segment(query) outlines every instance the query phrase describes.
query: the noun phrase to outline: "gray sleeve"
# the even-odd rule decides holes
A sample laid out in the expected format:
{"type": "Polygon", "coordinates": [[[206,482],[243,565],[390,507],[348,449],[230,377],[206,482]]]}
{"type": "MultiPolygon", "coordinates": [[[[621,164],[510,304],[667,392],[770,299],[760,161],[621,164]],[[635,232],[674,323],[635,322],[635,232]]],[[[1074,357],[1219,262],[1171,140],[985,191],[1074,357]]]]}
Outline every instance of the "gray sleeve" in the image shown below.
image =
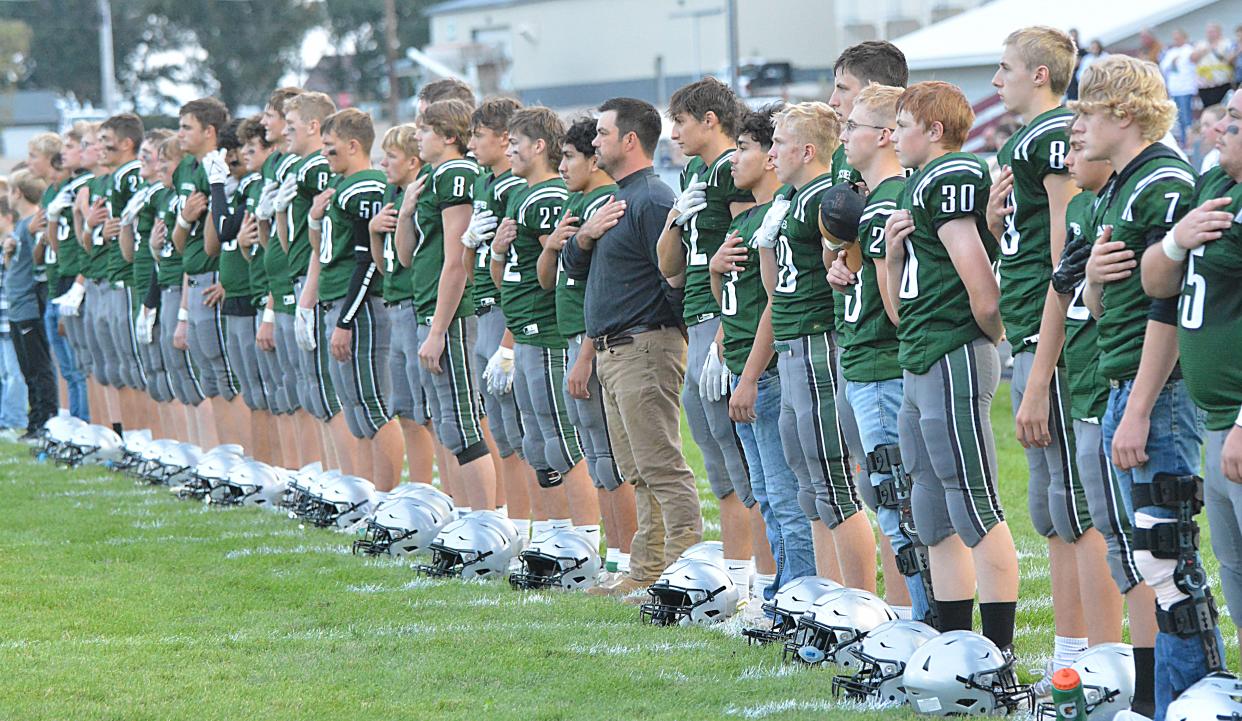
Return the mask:
{"type": "Polygon", "coordinates": [[[563,247],[561,253],[561,258],[567,277],[579,281],[585,281],[589,274],[592,252],[583,250],[578,245],[576,235],[569,239],[563,247]]]}

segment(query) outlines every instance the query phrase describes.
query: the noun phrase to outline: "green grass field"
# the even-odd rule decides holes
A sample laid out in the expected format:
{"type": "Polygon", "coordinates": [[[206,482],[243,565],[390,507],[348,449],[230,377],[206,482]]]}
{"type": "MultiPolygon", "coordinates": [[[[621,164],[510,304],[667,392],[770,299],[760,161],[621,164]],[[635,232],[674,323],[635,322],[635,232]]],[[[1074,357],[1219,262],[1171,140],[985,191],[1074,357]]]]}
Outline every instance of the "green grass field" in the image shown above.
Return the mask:
{"type": "MultiPolygon", "coordinates": [[[[127,719],[246,719],[657,719],[857,717],[906,720],[908,711],[843,710],[833,700],[828,672],[782,665],[778,648],[747,646],[736,628],[658,628],[641,625],[636,608],[582,595],[517,593],[505,585],[434,581],[416,577],[405,563],[350,556],[347,537],[250,509],[212,510],[97,469],[67,471],[32,462],[23,446],[0,447],[0,504],[6,519],[0,532],[0,719],[127,719]]],[[[1003,493],[1021,557],[1022,585],[1017,643],[1022,671],[1042,665],[1052,646],[1053,627],[1045,549],[1025,520],[1025,461],[1013,439],[1007,388],[1003,386],[993,410],[1002,463],[1003,493]]],[[[703,502],[710,537],[719,536],[714,503],[703,502]]],[[[1225,624],[1231,666],[1237,668],[1237,648],[1232,624],[1225,624]]],[[[689,447],[692,463],[701,468],[696,450],[689,447]]]]}

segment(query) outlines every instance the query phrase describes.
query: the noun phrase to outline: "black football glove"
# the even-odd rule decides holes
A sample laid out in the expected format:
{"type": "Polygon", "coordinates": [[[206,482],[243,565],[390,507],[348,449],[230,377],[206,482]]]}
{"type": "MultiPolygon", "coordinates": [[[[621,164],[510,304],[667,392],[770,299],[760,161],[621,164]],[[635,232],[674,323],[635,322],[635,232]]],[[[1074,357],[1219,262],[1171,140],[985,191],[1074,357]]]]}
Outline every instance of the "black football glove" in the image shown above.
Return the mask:
{"type": "Polygon", "coordinates": [[[1057,267],[1052,276],[1052,286],[1058,294],[1066,295],[1071,294],[1083,279],[1085,275],[1085,267],[1090,256],[1092,248],[1092,243],[1084,237],[1077,237],[1066,244],[1057,267]]]}

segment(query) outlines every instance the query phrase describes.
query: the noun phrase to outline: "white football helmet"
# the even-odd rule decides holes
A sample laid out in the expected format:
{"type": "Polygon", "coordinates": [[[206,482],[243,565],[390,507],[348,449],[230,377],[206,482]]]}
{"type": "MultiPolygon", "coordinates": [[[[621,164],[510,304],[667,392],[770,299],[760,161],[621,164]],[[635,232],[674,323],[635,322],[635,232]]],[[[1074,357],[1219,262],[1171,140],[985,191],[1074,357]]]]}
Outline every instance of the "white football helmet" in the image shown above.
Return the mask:
{"type": "Polygon", "coordinates": [[[688,625],[692,623],[712,623],[726,620],[736,612],[739,596],[737,589],[724,569],[708,561],[682,558],[671,564],[647,590],[652,600],[641,605],[641,618],[646,622],[658,625],[688,625]]]}
{"type": "Polygon", "coordinates": [[[286,491],[281,500],[280,507],[288,512],[290,517],[298,517],[297,509],[305,503],[307,494],[307,489],[313,479],[323,472],[319,461],[306,465],[288,475],[286,479],[286,491]]]}
{"type": "Polygon", "coordinates": [[[72,433],[67,443],[62,447],[63,451],[61,455],[62,461],[71,467],[87,464],[109,465],[120,461],[124,451],[121,437],[109,428],[97,425],[84,425],[76,428],[72,433]]]}
{"type": "Polygon", "coordinates": [[[597,550],[585,535],[572,529],[559,529],[546,532],[532,540],[529,546],[519,554],[522,570],[510,575],[509,581],[514,588],[525,589],[561,588],[569,590],[584,590],[594,585],[601,568],[601,561],[597,550]]]}
{"type": "Polygon", "coordinates": [[[136,479],[150,483],[158,483],[159,459],[168,446],[179,443],[171,439],[154,439],[141,452],[137,461],[131,472],[136,479]]]}
{"type": "Polygon", "coordinates": [[[378,506],[368,519],[362,537],[354,541],[352,548],[354,553],[362,552],[368,555],[388,554],[398,556],[411,555],[428,547],[448,522],[448,517],[442,514],[437,504],[413,496],[401,496],[394,498],[390,497],[378,506]]]}
{"type": "Polygon", "coordinates": [[[833,679],[833,695],[845,694],[846,698],[853,701],[889,705],[900,705],[906,702],[903,678],[906,665],[915,650],[940,633],[919,621],[899,620],[882,623],[868,633],[854,652],[860,662],[859,672],[855,676],[839,675],[833,679]]]}
{"type": "Polygon", "coordinates": [[[165,447],[160,455],[153,464],[153,482],[166,484],[171,487],[175,487],[189,480],[191,472],[202,456],[201,450],[192,444],[174,442],[165,447]]]}
{"type": "Polygon", "coordinates": [[[203,455],[193,467],[187,479],[180,485],[172,489],[180,498],[191,498],[197,500],[206,500],[214,488],[225,482],[233,468],[246,460],[228,450],[221,450],[216,448],[203,455]]]}
{"type": "Polygon", "coordinates": [[[491,526],[505,538],[511,549],[511,555],[515,556],[522,547],[522,540],[515,524],[498,510],[483,509],[470,512],[466,517],[475,517],[481,522],[491,526]]]}
{"type": "Polygon", "coordinates": [[[135,473],[148,446],[153,442],[150,429],[124,431],[122,435],[123,451],[121,460],[116,464],[116,468],[131,475],[135,473]]]}
{"type": "Polygon", "coordinates": [[[283,496],[286,486],[284,478],[277,470],[265,463],[257,461],[246,461],[232,467],[224,481],[212,487],[208,499],[212,504],[229,505],[250,505],[268,509],[273,508],[278,500],[283,496]]]}
{"type": "Polygon", "coordinates": [[[997,646],[988,639],[971,631],[957,630],[943,633],[920,646],[909,659],[903,679],[907,698],[914,709],[921,714],[938,716],[1012,714],[1021,709],[1031,712],[1033,704],[1033,695],[1029,686],[1019,683],[1013,669],[1013,660],[1006,657],[997,646]]]}
{"type": "Polygon", "coordinates": [[[827,661],[849,671],[856,671],[862,662],[854,653],[868,632],[884,623],[898,618],[896,612],[885,602],[874,594],[859,589],[845,588],[823,594],[816,599],[799,619],[794,634],[785,647],[785,658],[793,657],[811,664],[827,661]]]}
{"type": "MultiPolygon", "coordinates": [[[[1121,643],[1106,643],[1093,646],[1082,653],[1071,666],[1079,675],[1086,700],[1086,709],[1088,721],[1111,721],[1118,711],[1130,709],[1135,691],[1135,672],[1132,646],[1121,643]]],[[[1039,704],[1037,716],[1041,719],[1056,719],[1056,706],[1049,702],[1039,704]]]]}
{"type": "Polygon", "coordinates": [[[61,447],[68,443],[75,429],[88,425],[85,421],[73,416],[58,414],[48,419],[44,425],[40,441],[40,449],[54,459],[58,458],[57,453],[61,447]]]}
{"type": "Polygon", "coordinates": [[[501,577],[507,572],[512,555],[512,545],[494,527],[473,516],[467,516],[445,525],[430,546],[432,556],[430,564],[421,564],[415,567],[420,573],[441,577],[459,577],[466,579],[501,577]]]}
{"type": "Polygon", "coordinates": [[[375,487],[371,482],[360,477],[349,475],[344,475],[323,485],[314,501],[308,517],[315,526],[345,528],[364,520],[374,508],[375,487]]]}
{"type": "Polygon", "coordinates": [[[1201,679],[1185,691],[1167,707],[1165,721],[1242,721],[1242,681],[1227,673],[1213,673],[1201,679]]]}
{"type": "Polygon", "coordinates": [[[753,642],[765,643],[788,640],[796,629],[798,620],[814,601],[827,592],[844,588],[830,579],[814,576],[804,576],[785,583],[777,592],[772,600],[763,604],[762,609],[773,621],[770,629],[755,628],[743,630],[743,635],[753,642]]]}
{"type": "Polygon", "coordinates": [[[418,498],[432,504],[443,517],[449,520],[455,520],[457,516],[452,498],[430,484],[422,483],[404,483],[399,485],[388,494],[389,499],[404,497],[418,498]]]}
{"type": "Polygon", "coordinates": [[[703,541],[689,547],[680,555],[678,560],[687,559],[695,559],[705,561],[718,566],[723,569],[725,568],[723,545],[722,541],[703,541]]]}

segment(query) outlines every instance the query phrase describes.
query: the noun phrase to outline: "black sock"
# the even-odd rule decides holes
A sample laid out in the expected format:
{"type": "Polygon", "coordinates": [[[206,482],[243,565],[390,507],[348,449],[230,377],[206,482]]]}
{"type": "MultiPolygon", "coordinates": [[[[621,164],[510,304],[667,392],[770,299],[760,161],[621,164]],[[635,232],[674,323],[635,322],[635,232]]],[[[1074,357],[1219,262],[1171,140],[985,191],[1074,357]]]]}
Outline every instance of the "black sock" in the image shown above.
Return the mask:
{"type": "Polygon", "coordinates": [[[1133,647],[1135,669],[1135,691],[1131,710],[1149,717],[1153,717],[1155,708],[1154,697],[1155,667],[1154,647],[1133,647]]]}
{"type": "Polygon", "coordinates": [[[939,626],[937,630],[944,632],[955,630],[972,630],[974,599],[956,601],[935,601],[938,615],[939,626]]]}
{"type": "Polygon", "coordinates": [[[995,602],[993,603],[980,603],[980,608],[982,627],[982,634],[1003,650],[1013,645],[1016,609],[1016,602],[995,602]]]}

